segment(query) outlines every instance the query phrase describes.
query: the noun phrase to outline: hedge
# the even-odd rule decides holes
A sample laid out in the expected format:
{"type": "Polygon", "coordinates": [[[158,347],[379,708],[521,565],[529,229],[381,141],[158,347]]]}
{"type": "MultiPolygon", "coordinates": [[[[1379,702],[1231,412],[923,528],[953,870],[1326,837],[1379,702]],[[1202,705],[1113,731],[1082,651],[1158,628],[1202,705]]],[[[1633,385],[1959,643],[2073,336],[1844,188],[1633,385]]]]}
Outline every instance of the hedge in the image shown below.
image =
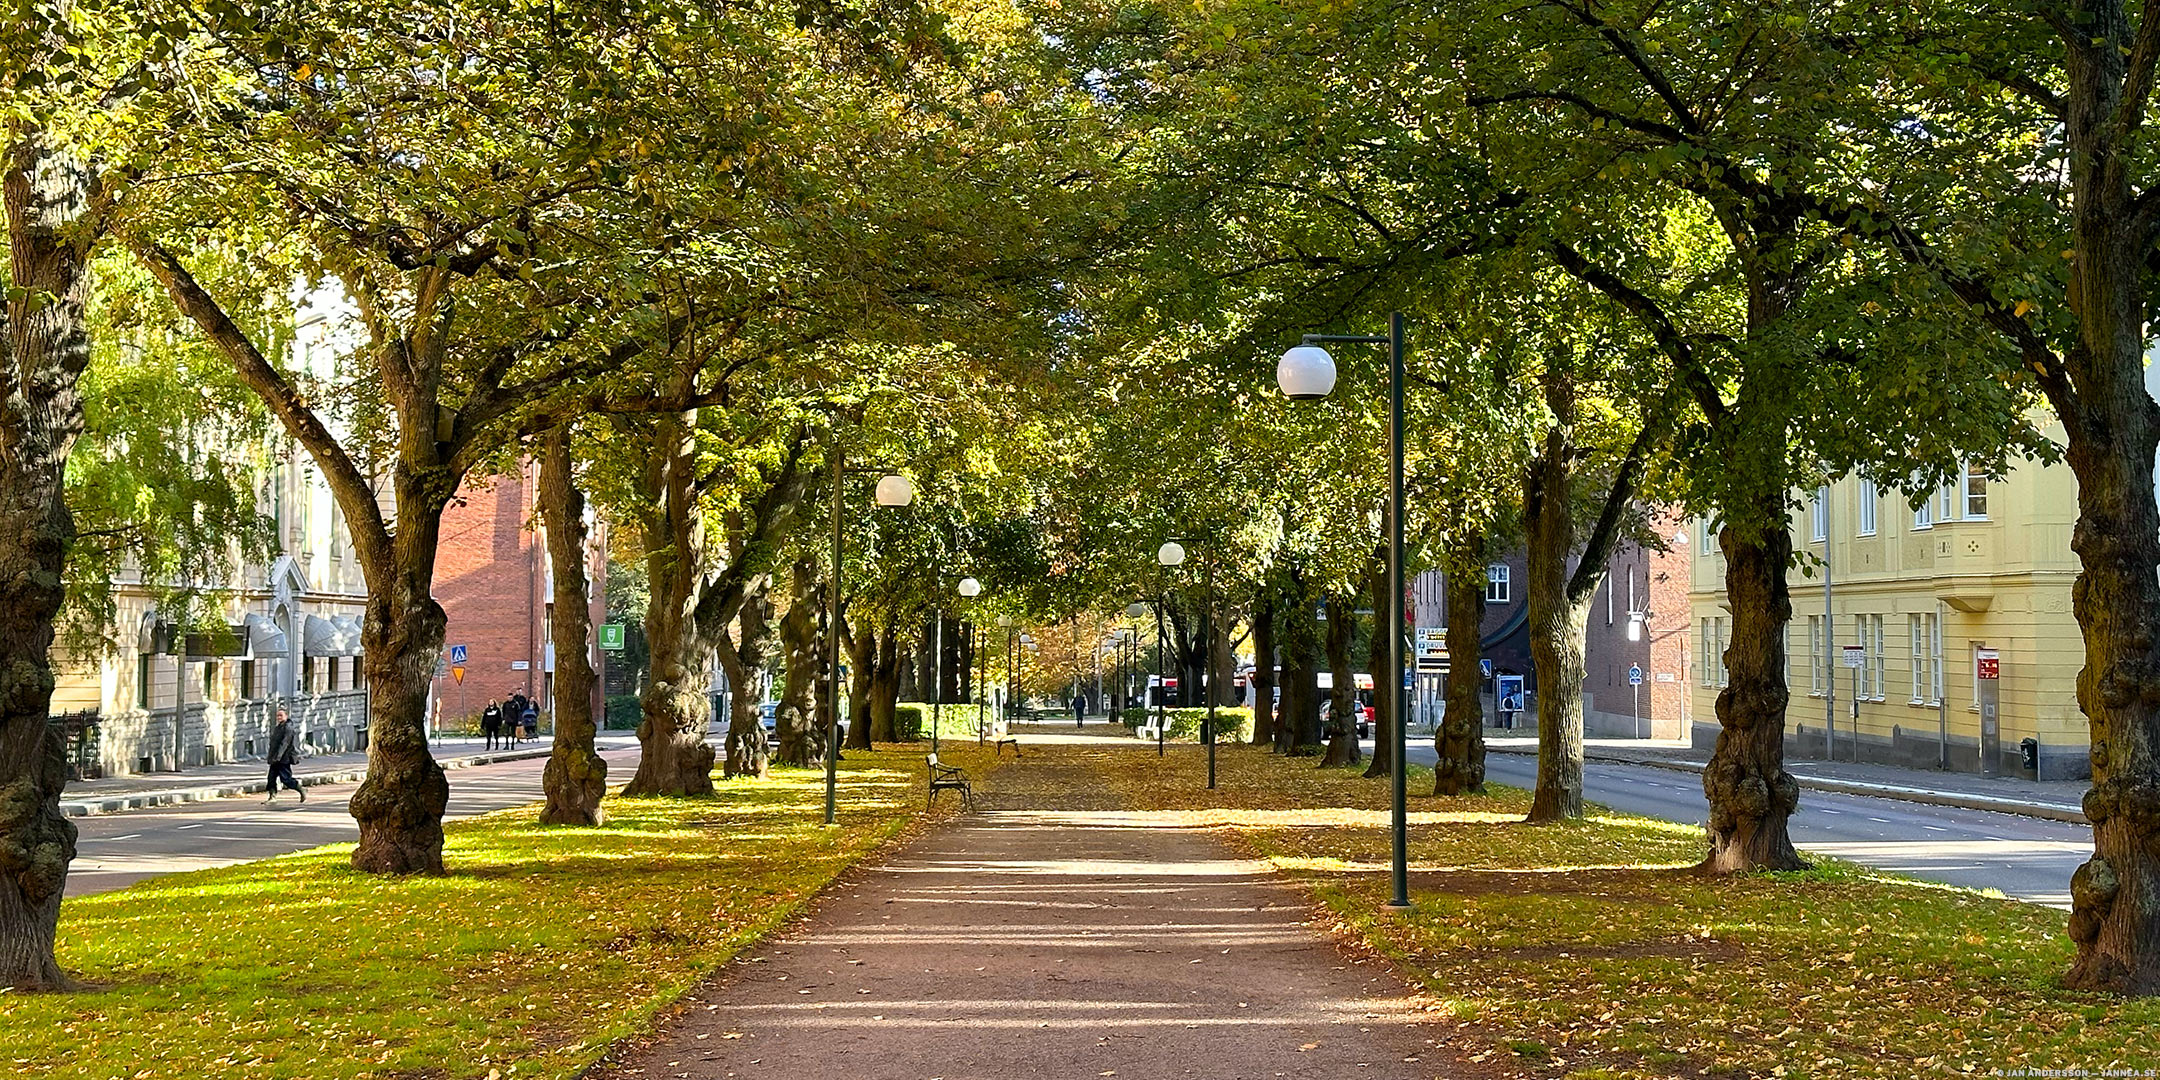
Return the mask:
{"type": "Polygon", "coordinates": [[[638,727],[642,719],[640,697],[634,694],[608,695],[604,701],[604,715],[603,728],[613,730],[633,730],[638,727]]]}
{"type": "MultiPolygon", "coordinates": [[[[1162,710],[1168,717],[1168,736],[1170,740],[1196,741],[1208,712],[1205,708],[1184,707],[1162,710]]],[[[1251,717],[1249,709],[1239,708],[1235,709],[1218,706],[1216,719],[1221,742],[1245,742],[1251,717]]],[[[1136,708],[1127,709],[1121,719],[1129,729],[1135,730],[1152,724],[1155,710],[1136,708]]]]}
{"type": "MultiPolygon", "coordinates": [[[[916,702],[900,702],[895,705],[894,724],[896,741],[904,742],[928,741],[933,709],[931,704],[916,702]]],[[[943,739],[960,737],[973,738],[977,733],[977,707],[971,703],[955,703],[942,706],[938,735],[943,739]]],[[[995,719],[986,708],[983,712],[984,717],[995,719]]]]}

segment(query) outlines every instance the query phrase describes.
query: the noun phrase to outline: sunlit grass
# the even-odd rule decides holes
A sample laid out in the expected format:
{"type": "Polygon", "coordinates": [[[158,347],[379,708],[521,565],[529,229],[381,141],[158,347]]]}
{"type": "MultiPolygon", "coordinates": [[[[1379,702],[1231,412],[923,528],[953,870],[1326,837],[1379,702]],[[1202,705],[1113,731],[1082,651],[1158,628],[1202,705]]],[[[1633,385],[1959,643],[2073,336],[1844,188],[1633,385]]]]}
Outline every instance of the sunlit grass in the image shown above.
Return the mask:
{"type": "Polygon", "coordinates": [[[1526,827],[1527,793],[1501,787],[1484,797],[1430,798],[1430,774],[1410,778],[1412,912],[1388,911],[1387,783],[1248,748],[1222,747],[1218,790],[1204,789],[1204,758],[1084,750],[1135,808],[1218,828],[1306,885],[1345,930],[1394,960],[1432,995],[1430,1013],[1451,1045],[1491,1069],[1564,1077],[1766,1076],[1899,1078],[2027,1068],[2104,1070],[2160,1068],[2160,1003],[2067,992],[2055,986],[2071,955],[2061,912],[1822,858],[1808,871],[1713,880],[1688,871],[1703,853],[1702,829],[1604,812],[1561,826],[1526,827]]]}
{"type": "MultiPolygon", "coordinates": [[[[385,880],[349,870],[347,843],[262,862],[155,878],[123,891],[67,901],[62,910],[62,965],[94,988],[80,993],[0,997],[0,1075],[95,1080],[119,1077],[350,1078],[569,1077],[728,957],[786,919],[841,871],[893,836],[922,813],[921,750],[850,751],[841,771],[840,829],[822,828],[822,771],[781,769],[763,783],[723,783],[717,799],[610,799],[604,828],[539,827],[535,806],[499,812],[446,827],[447,877],[385,880]]],[[[980,776],[992,763],[970,745],[945,754],[980,776]]]]}

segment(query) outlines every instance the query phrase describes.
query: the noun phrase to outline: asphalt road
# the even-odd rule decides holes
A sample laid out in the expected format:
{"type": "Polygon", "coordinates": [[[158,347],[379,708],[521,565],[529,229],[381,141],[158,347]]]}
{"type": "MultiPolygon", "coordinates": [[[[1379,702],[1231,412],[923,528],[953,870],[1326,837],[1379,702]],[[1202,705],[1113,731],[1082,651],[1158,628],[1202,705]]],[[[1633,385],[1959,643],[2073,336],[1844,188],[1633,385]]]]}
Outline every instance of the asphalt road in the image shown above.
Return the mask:
{"type": "MultiPolygon", "coordinates": [[[[118,889],[151,876],[248,862],[330,843],[356,840],[359,831],[346,806],[358,784],[309,786],[306,804],[288,791],[266,807],[260,797],[239,797],[78,818],[78,855],[70,870],[66,895],[72,897],[118,889]]],[[[448,816],[456,819],[542,799],[541,779],[545,757],[452,770],[448,816]]],[[[602,757],[608,760],[611,778],[628,778],[638,759],[637,749],[609,749],[603,741],[602,757]]]]}
{"type": "MultiPolygon", "coordinates": [[[[1906,875],[1976,889],[1995,889],[2015,899],[2068,909],[2070,874],[2091,855],[2090,827],[2035,818],[1802,789],[1801,805],[1790,826],[1795,843],[1803,849],[1906,875]]],[[[1694,774],[1663,768],[1591,761],[1585,767],[1585,798],[1622,812],[1683,823],[1701,823],[1708,816],[1699,778],[1694,774]]],[[[1525,789],[1535,784],[1535,757],[1526,754],[1494,753],[1488,756],[1488,778],[1525,789]]],[[[1436,756],[1430,744],[1409,748],[1411,761],[1430,764],[1436,756]]]]}

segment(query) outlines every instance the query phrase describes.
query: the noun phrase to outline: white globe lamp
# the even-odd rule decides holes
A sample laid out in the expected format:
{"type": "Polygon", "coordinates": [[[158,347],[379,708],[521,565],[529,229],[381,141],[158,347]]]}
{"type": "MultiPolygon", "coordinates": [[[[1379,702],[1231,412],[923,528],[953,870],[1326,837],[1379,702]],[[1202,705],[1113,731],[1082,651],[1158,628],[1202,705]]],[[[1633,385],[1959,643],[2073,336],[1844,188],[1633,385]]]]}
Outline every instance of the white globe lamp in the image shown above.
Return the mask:
{"type": "Polygon", "coordinates": [[[879,505],[891,507],[901,507],[909,505],[914,497],[914,489],[912,484],[906,477],[898,475],[886,475],[878,481],[875,491],[875,500],[879,505]]]}
{"type": "Polygon", "coordinates": [[[971,576],[964,578],[959,582],[958,589],[960,596],[971,598],[979,596],[982,590],[980,582],[971,576]]]}
{"type": "Polygon", "coordinates": [[[1278,362],[1277,373],[1278,384],[1286,396],[1294,400],[1313,400],[1323,398],[1330,394],[1337,380],[1337,368],[1331,356],[1325,349],[1312,345],[1301,345],[1287,350],[1278,362]]]}
{"type": "Polygon", "coordinates": [[[1158,549],[1158,562],[1165,567],[1174,567],[1180,565],[1185,561],[1186,553],[1182,545],[1175,541],[1167,541],[1158,549]]]}

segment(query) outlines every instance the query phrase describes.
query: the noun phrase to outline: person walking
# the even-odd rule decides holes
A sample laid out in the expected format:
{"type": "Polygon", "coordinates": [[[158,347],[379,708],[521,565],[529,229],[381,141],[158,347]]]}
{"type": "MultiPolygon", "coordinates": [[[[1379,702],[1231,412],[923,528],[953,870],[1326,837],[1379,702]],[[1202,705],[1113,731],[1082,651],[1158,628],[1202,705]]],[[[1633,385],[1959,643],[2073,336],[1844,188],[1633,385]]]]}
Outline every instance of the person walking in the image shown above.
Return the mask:
{"type": "Polygon", "coordinates": [[[491,750],[496,748],[497,739],[501,735],[504,716],[504,710],[495,700],[491,699],[481,714],[481,727],[485,742],[485,748],[491,750]]]}
{"type": "Polygon", "coordinates": [[[268,756],[269,773],[265,806],[274,803],[281,782],[298,794],[300,803],[307,801],[305,791],[293,775],[292,768],[297,759],[297,740],[289,722],[289,712],[280,706],[275,713],[275,725],[271,734],[268,756]]]}
{"type": "Polygon", "coordinates": [[[1087,705],[1087,700],[1084,694],[1076,693],[1072,705],[1076,720],[1076,727],[1084,727],[1084,721],[1087,705]]]}
{"type": "Polygon", "coordinates": [[[519,721],[522,727],[524,737],[529,740],[537,740],[538,728],[538,713],[536,704],[525,698],[525,702],[519,721]]]}

